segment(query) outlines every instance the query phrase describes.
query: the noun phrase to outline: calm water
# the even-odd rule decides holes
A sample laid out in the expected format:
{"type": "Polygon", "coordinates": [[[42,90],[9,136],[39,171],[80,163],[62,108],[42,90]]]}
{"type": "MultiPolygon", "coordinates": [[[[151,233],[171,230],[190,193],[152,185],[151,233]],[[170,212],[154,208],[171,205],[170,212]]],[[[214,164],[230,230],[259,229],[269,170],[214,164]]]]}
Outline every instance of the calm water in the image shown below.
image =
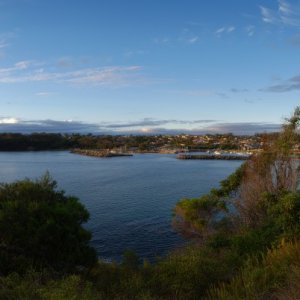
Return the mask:
{"type": "Polygon", "coordinates": [[[118,157],[106,159],[87,157],[69,153],[64,151],[56,152],[34,152],[0,153],[0,182],[9,182],[26,177],[31,178],[37,178],[48,170],[58,183],[59,187],[68,193],[78,197],[91,213],[90,222],[85,226],[92,231],[93,235],[92,245],[97,249],[99,256],[104,259],[119,261],[125,249],[132,249],[142,258],[152,259],[157,256],[163,255],[170,250],[181,245],[184,241],[171,229],[171,219],[172,209],[177,201],[185,197],[196,197],[208,192],[212,187],[217,186],[219,181],[225,178],[237,168],[241,163],[240,161],[196,160],[177,160],[174,155],[146,154],[136,155],[132,157],[118,157]]]}

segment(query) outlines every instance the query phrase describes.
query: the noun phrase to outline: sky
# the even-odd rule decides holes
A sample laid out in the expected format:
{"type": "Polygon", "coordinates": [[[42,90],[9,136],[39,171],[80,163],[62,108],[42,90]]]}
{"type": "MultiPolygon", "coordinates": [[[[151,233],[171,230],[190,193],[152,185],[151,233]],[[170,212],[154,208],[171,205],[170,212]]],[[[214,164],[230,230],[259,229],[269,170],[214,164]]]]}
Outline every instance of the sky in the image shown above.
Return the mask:
{"type": "Polygon", "coordinates": [[[278,130],[285,117],[289,116],[300,102],[300,0],[135,0],[0,0],[0,132],[72,132],[106,134],[173,134],[184,133],[195,134],[231,132],[237,134],[247,134],[278,130]]]}

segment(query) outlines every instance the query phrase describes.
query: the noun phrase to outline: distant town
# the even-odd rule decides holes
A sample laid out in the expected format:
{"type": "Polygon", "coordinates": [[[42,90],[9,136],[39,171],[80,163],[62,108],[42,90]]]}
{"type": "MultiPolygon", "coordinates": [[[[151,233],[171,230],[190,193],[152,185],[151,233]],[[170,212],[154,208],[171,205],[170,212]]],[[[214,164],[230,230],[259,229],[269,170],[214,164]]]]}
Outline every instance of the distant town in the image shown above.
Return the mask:
{"type": "Polygon", "coordinates": [[[168,153],[202,151],[218,150],[227,151],[239,151],[254,152],[262,149],[267,140],[271,137],[277,135],[277,133],[267,134],[256,134],[252,136],[245,136],[229,134],[222,134],[190,135],[186,134],[172,135],[157,135],[151,136],[131,135],[127,136],[119,135],[115,136],[111,135],[97,135],[89,134],[85,135],[77,134],[36,133],[29,134],[3,133],[0,136],[0,151],[28,151],[47,150],[80,149],[91,149],[108,150],[113,152],[126,153],[168,153]]]}

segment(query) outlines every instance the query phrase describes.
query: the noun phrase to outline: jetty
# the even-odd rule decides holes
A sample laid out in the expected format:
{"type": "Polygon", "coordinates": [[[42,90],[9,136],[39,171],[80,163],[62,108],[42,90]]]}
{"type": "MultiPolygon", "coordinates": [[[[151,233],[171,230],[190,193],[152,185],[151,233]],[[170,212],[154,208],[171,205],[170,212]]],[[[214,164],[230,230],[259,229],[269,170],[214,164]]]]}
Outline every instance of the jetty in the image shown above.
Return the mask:
{"type": "Polygon", "coordinates": [[[72,153],[88,156],[103,158],[117,157],[132,156],[134,155],[130,153],[115,152],[113,151],[94,149],[72,149],[71,152],[72,153]]]}
{"type": "Polygon", "coordinates": [[[202,154],[180,154],[175,158],[183,160],[193,159],[204,160],[246,160],[251,156],[243,155],[229,155],[224,154],[220,155],[214,154],[206,154],[208,155],[202,154]]]}

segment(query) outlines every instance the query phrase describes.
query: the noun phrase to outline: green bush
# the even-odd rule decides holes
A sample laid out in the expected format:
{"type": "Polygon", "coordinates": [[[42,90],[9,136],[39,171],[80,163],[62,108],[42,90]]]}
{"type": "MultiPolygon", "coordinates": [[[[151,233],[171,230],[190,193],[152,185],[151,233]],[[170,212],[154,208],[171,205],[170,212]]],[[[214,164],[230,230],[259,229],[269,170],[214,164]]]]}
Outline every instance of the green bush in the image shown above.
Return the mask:
{"type": "Polygon", "coordinates": [[[232,279],[229,284],[222,284],[218,287],[212,288],[209,292],[207,298],[213,300],[234,300],[247,299],[251,300],[266,299],[279,299],[274,295],[279,294],[284,295],[283,289],[290,284],[290,292],[293,293],[297,284],[294,280],[297,273],[299,277],[300,251],[300,242],[290,243],[282,243],[279,247],[268,251],[267,254],[261,257],[256,255],[250,258],[245,265],[240,271],[237,276],[232,279]],[[295,270],[293,276],[290,275],[291,270],[295,270]]]}
{"type": "Polygon", "coordinates": [[[72,275],[61,278],[51,279],[52,275],[46,272],[36,272],[32,271],[23,276],[13,273],[5,277],[0,277],[0,299],[5,300],[58,300],[66,299],[67,300],[91,300],[95,299],[99,300],[104,299],[99,293],[97,294],[91,283],[83,279],[77,275],[72,275]]]}
{"type": "Polygon", "coordinates": [[[36,269],[47,268],[51,268],[60,272],[67,272],[75,270],[78,266],[87,267],[93,264],[96,260],[96,255],[94,249],[89,246],[91,234],[81,226],[89,219],[89,213],[79,201],[74,197],[65,196],[64,192],[56,190],[56,183],[47,174],[39,180],[35,182],[28,180],[24,180],[9,184],[0,184],[0,273],[5,274],[12,272],[24,273],[30,266],[36,269]]]}

